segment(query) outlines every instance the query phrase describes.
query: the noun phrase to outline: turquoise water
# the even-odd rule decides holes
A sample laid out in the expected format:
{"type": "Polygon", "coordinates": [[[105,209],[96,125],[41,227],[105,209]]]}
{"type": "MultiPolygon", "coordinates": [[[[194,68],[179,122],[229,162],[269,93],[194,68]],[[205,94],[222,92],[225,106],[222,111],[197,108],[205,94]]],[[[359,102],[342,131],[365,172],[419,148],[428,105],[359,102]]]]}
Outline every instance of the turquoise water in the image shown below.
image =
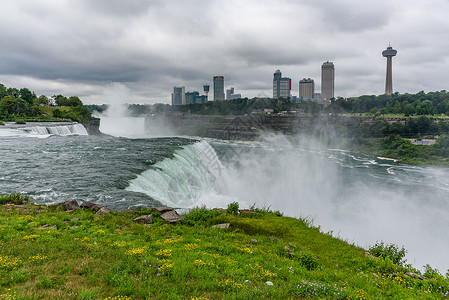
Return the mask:
{"type": "Polygon", "coordinates": [[[226,207],[230,202],[238,201],[241,207],[258,206],[279,210],[290,216],[310,218],[322,230],[366,248],[378,241],[403,245],[408,251],[408,262],[419,268],[428,263],[445,273],[449,266],[446,255],[449,245],[449,170],[445,168],[427,168],[403,165],[390,161],[356,153],[322,147],[319,142],[303,137],[268,136],[257,142],[248,143],[223,141],[208,139],[175,137],[157,138],[145,137],[145,130],[139,130],[139,137],[90,136],[74,129],[61,128],[57,130],[33,130],[32,126],[17,128],[12,126],[0,128],[0,193],[22,192],[31,196],[39,203],[50,203],[68,200],[91,201],[116,209],[124,209],[139,206],[154,206],[167,205],[179,208],[186,208],[203,205],[210,207],[226,207]]]}

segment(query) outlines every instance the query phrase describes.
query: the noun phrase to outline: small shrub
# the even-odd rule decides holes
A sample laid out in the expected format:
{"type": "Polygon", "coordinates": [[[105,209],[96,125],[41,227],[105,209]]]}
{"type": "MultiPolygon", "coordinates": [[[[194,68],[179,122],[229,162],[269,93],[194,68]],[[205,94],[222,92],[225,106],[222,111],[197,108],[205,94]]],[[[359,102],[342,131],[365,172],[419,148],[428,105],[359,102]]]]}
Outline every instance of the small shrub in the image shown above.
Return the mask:
{"type": "Polygon", "coordinates": [[[404,247],[403,246],[400,250],[397,245],[393,244],[385,244],[382,242],[376,242],[376,244],[375,245],[370,247],[368,251],[371,255],[376,256],[374,257],[388,258],[395,264],[403,266],[405,262],[403,259],[407,251],[406,251],[404,247]]]}
{"type": "Polygon", "coordinates": [[[186,224],[193,226],[196,225],[208,225],[211,220],[215,217],[221,214],[221,212],[217,210],[210,210],[208,209],[204,206],[200,207],[197,207],[190,210],[187,214],[183,216],[183,223],[186,224]]]}
{"type": "Polygon", "coordinates": [[[319,265],[317,260],[316,259],[312,254],[306,253],[301,253],[303,254],[299,254],[298,259],[302,266],[306,268],[309,271],[316,269],[319,265]]]}
{"type": "Polygon", "coordinates": [[[233,202],[229,204],[227,208],[227,213],[230,214],[238,215],[239,206],[238,202],[233,202]]]}
{"type": "Polygon", "coordinates": [[[0,120],[0,125],[5,125],[5,123],[1,121],[0,120]]]}
{"type": "Polygon", "coordinates": [[[20,205],[21,204],[25,204],[29,202],[30,201],[30,197],[26,195],[23,195],[19,193],[13,193],[13,194],[6,195],[8,194],[2,195],[0,195],[0,204],[2,204],[11,203],[20,205]]]}
{"type": "Polygon", "coordinates": [[[16,124],[26,124],[26,122],[25,121],[21,119],[17,119],[16,122],[16,124]]]}

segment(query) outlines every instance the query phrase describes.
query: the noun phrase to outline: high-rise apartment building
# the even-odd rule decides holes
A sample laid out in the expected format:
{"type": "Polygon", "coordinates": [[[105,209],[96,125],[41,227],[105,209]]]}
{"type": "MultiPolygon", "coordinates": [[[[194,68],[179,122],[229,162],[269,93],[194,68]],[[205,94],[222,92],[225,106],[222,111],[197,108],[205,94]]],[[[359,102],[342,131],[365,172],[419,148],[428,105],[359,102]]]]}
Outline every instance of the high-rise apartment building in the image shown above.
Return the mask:
{"type": "Polygon", "coordinates": [[[328,101],[332,98],[334,98],[334,89],[335,71],[334,64],[331,62],[327,61],[322,64],[321,81],[321,96],[323,100],[328,101]]]}
{"type": "Polygon", "coordinates": [[[315,90],[314,91],[315,86],[314,84],[314,80],[310,78],[305,78],[299,81],[299,98],[306,99],[310,99],[314,98],[315,90]]]}
{"type": "Polygon", "coordinates": [[[224,85],[224,77],[222,76],[215,76],[213,77],[214,93],[214,101],[221,100],[225,100],[224,85]]]}
{"type": "Polygon", "coordinates": [[[230,87],[232,88],[226,90],[226,100],[240,99],[241,98],[241,94],[236,94],[235,95],[234,90],[235,92],[234,87],[230,87]]]}
{"type": "Polygon", "coordinates": [[[172,105],[182,105],[186,104],[185,93],[185,87],[183,86],[181,87],[174,87],[174,90],[172,94],[172,105]]]}
{"type": "Polygon", "coordinates": [[[276,72],[272,75],[274,75],[273,82],[273,99],[277,99],[281,97],[286,98],[290,98],[291,96],[291,79],[289,78],[282,78],[282,74],[280,70],[276,70],[276,72]]]}

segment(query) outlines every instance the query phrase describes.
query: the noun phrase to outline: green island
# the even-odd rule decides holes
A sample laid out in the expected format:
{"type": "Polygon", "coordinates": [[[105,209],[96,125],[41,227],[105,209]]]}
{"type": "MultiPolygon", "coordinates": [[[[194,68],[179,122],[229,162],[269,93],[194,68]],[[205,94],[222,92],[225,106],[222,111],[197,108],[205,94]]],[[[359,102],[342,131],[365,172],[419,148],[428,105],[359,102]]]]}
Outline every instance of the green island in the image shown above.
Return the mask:
{"type": "Polygon", "coordinates": [[[195,208],[183,216],[182,220],[167,224],[156,210],[110,211],[104,208],[87,208],[71,207],[66,203],[50,206],[33,204],[31,199],[20,194],[0,195],[0,299],[421,299],[447,299],[449,292],[449,278],[427,265],[422,273],[403,260],[406,250],[395,245],[379,242],[367,249],[362,249],[321,230],[305,218],[291,218],[265,208],[239,209],[238,203],[229,203],[227,210],[195,208]],[[151,213],[150,224],[138,223],[139,217],[148,219],[151,213]]]}

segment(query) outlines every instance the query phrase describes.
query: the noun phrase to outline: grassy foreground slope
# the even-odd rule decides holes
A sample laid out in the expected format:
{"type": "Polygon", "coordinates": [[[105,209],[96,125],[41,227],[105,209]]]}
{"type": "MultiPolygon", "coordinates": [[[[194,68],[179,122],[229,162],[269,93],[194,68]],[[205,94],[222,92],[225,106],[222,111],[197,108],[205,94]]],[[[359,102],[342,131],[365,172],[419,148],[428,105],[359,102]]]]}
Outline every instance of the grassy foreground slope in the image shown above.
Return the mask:
{"type": "Polygon", "coordinates": [[[182,223],[166,225],[155,213],[154,223],[150,226],[132,222],[133,218],[149,211],[127,212],[115,212],[99,215],[87,210],[68,212],[32,204],[18,205],[8,203],[0,206],[0,299],[295,299],[299,298],[358,299],[444,299],[449,287],[449,281],[432,269],[425,274],[429,279],[411,278],[404,274],[412,268],[394,264],[389,258],[377,258],[358,248],[328,234],[324,234],[304,220],[280,216],[271,212],[256,209],[257,213],[248,213],[236,215],[220,211],[198,208],[186,215],[182,223]],[[212,228],[211,224],[230,223],[230,228],[212,228]]]}

